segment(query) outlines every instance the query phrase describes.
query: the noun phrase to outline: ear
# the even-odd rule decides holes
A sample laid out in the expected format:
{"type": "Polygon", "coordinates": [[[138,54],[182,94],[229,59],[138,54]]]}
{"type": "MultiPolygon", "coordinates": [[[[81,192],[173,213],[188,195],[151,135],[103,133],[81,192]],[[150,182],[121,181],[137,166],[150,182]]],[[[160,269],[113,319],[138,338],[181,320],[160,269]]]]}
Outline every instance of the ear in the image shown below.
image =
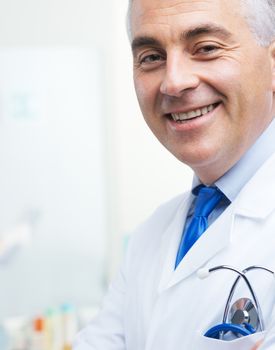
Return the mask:
{"type": "Polygon", "coordinates": [[[270,44],[269,49],[269,51],[271,63],[272,82],[272,89],[275,93],[275,40],[270,44]]]}

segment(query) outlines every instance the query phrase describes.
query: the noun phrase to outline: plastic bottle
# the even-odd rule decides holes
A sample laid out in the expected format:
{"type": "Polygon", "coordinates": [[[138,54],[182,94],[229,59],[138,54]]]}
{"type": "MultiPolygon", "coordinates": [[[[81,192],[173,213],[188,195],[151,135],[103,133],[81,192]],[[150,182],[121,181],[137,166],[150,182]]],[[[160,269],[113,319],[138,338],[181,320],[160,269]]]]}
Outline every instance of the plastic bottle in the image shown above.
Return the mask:
{"type": "Polygon", "coordinates": [[[40,317],[37,318],[33,320],[31,336],[30,342],[31,346],[31,350],[47,350],[46,338],[45,329],[45,322],[44,318],[40,317]]]}
{"type": "Polygon", "coordinates": [[[71,350],[72,348],[72,343],[75,336],[78,330],[78,327],[76,314],[75,309],[71,304],[65,304],[61,306],[63,322],[64,342],[62,350],[71,350]]]}
{"type": "Polygon", "coordinates": [[[62,350],[61,326],[60,318],[58,313],[57,312],[54,308],[50,308],[46,311],[45,318],[46,338],[47,350],[62,350]]]}

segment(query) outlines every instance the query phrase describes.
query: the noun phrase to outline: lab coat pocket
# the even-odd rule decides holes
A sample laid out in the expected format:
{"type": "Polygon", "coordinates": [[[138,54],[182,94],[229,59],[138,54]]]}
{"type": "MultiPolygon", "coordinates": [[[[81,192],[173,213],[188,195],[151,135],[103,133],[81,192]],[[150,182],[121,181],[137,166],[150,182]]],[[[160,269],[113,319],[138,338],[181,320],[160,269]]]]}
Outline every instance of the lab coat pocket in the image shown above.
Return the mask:
{"type": "Polygon", "coordinates": [[[251,350],[254,345],[260,340],[264,339],[265,332],[257,332],[257,333],[243,337],[228,341],[219,340],[206,337],[198,333],[196,339],[194,349],[197,350],[251,350]]]}

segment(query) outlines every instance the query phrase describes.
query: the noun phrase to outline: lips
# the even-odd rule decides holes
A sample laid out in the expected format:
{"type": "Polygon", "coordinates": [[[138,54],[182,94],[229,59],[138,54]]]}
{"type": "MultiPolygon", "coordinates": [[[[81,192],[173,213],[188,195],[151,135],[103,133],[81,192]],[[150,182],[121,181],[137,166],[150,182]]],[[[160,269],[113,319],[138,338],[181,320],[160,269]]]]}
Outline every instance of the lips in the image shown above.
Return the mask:
{"type": "Polygon", "coordinates": [[[219,103],[215,103],[203,107],[188,111],[187,112],[171,113],[170,116],[173,120],[177,122],[181,122],[199,117],[203,116],[212,111],[219,105],[219,103]]]}

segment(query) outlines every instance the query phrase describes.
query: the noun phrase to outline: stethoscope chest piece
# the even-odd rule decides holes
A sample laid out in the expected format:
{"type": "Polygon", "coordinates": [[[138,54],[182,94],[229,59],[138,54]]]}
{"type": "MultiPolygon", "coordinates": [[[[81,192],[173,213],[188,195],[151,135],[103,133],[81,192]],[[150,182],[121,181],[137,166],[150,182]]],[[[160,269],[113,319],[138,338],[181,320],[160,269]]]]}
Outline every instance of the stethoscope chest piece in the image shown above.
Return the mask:
{"type": "Polygon", "coordinates": [[[233,324],[240,325],[248,324],[249,325],[256,331],[259,327],[259,319],[257,310],[253,302],[248,298],[240,298],[231,306],[229,314],[229,322],[233,324]]]}
{"type": "Polygon", "coordinates": [[[233,303],[228,313],[226,312],[222,323],[215,326],[211,328],[204,334],[206,337],[225,340],[228,339],[228,334],[230,338],[230,333],[236,337],[240,337],[250,335],[256,332],[260,327],[260,320],[258,314],[257,309],[253,302],[248,298],[241,298],[233,303]]]}

